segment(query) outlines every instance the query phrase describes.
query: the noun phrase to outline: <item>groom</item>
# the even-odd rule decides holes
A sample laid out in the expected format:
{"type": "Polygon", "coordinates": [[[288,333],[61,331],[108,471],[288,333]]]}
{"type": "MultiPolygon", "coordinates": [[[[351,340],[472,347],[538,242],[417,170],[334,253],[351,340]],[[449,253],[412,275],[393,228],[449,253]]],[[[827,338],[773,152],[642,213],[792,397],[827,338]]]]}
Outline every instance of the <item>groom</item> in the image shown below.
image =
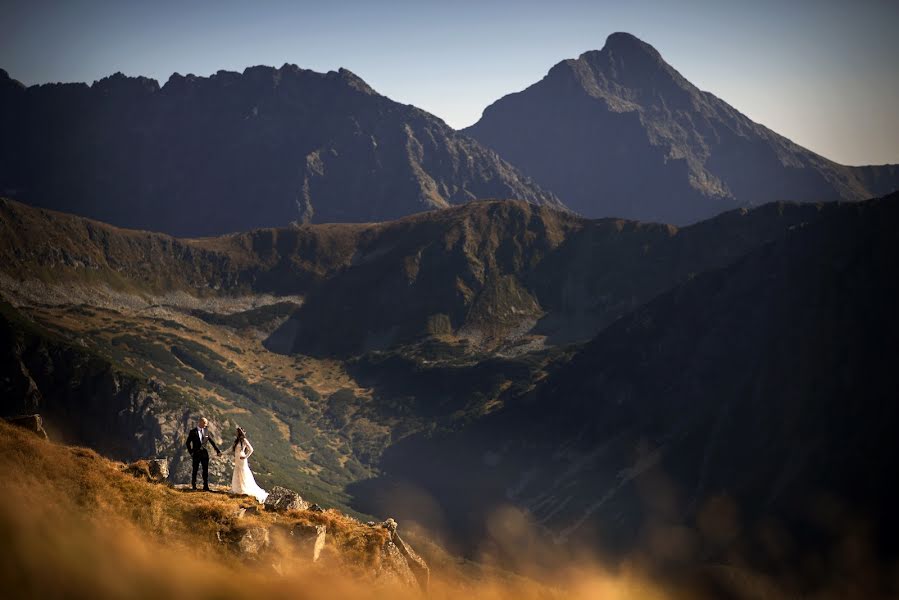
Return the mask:
{"type": "Polygon", "coordinates": [[[202,473],[203,475],[204,491],[209,491],[208,482],[208,476],[209,454],[205,446],[210,442],[220,457],[221,451],[215,443],[208,430],[208,422],[206,418],[201,417],[198,421],[197,426],[189,432],[186,445],[188,450],[192,457],[192,489],[196,491],[197,476],[198,468],[202,464],[203,469],[202,473]]]}

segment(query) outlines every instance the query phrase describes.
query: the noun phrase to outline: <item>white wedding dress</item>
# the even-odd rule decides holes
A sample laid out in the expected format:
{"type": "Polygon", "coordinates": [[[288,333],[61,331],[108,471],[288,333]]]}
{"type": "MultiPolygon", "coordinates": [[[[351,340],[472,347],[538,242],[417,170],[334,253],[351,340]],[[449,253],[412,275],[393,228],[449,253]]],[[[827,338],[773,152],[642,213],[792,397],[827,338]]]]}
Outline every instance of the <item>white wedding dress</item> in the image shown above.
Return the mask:
{"type": "Polygon", "coordinates": [[[248,457],[253,453],[253,449],[248,440],[244,439],[234,448],[234,465],[231,488],[232,493],[254,496],[260,503],[264,502],[268,493],[257,485],[249,466],[248,457]]]}

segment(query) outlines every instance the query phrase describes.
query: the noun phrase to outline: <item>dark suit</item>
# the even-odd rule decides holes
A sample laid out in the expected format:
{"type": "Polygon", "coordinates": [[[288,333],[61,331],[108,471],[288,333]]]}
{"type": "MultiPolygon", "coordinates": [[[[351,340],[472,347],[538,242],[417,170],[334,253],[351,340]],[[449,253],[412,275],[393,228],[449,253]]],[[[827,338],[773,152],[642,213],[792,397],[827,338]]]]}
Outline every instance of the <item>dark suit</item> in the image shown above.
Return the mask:
{"type": "Polygon", "coordinates": [[[203,489],[208,491],[208,476],[209,454],[206,448],[208,443],[212,445],[219,454],[221,452],[211,436],[208,427],[204,431],[204,436],[201,441],[198,428],[194,428],[189,433],[186,444],[188,450],[192,457],[192,488],[196,490],[196,484],[198,469],[201,464],[203,468],[202,471],[204,485],[203,489]]]}

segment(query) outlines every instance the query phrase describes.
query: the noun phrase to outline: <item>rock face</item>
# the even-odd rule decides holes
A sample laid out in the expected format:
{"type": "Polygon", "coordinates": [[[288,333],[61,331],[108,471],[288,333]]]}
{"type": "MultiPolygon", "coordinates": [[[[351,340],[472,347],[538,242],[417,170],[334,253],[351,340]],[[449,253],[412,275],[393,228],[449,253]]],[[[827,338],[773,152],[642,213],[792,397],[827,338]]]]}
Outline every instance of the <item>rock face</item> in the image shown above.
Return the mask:
{"type": "Polygon", "coordinates": [[[513,198],[561,207],[560,202],[473,139],[456,132],[435,116],[380,95],[346,69],[322,74],[285,64],[281,69],[257,66],[240,73],[221,71],[210,77],[174,74],[162,88],[153,80],[116,74],[91,84],[60,84],[23,87],[3,73],[0,82],[0,193],[34,204],[80,214],[122,226],[192,236],[216,234],[260,227],[284,226],[292,222],[364,222],[385,220],[481,198],[513,198]]]}
{"type": "Polygon", "coordinates": [[[318,561],[327,541],[326,525],[298,524],[288,526],[276,523],[271,528],[259,526],[245,527],[223,534],[219,532],[218,537],[223,540],[230,540],[234,549],[244,557],[253,558],[258,558],[270,550],[283,553],[298,554],[305,560],[318,561]]]}
{"type": "Polygon", "coordinates": [[[14,416],[5,418],[6,421],[12,424],[32,432],[43,439],[49,439],[49,437],[43,426],[43,420],[40,414],[34,414],[32,415],[28,415],[14,416]]]}
{"type": "Polygon", "coordinates": [[[280,486],[274,486],[269,492],[264,504],[266,509],[271,511],[284,512],[290,510],[304,510],[309,507],[309,503],[302,499],[302,497],[296,492],[280,486]]]}
{"type": "Polygon", "coordinates": [[[899,175],[895,166],[853,168],[836,164],[754,122],[714,95],[696,88],[665,61],[653,47],[628,33],[611,34],[602,50],[585,52],[578,58],[558,62],[541,81],[520,92],[503,97],[485,109],[481,120],[464,131],[487,145],[558,196],[574,210],[588,217],[617,217],[678,224],[691,223],[738,206],[747,206],[774,201],[812,201],[859,200],[884,195],[899,188],[899,175]]]}
{"type": "Polygon", "coordinates": [[[0,337],[4,346],[0,353],[5,379],[3,385],[10,401],[3,408],[4,412],[14,414],[37,409],[60,436],[60,441],[71,443],[90,443],[91,447],[108,456],[127,461],[168,453],[162,441],[164,437],[162,429],[169,416],[160,394],[139,379],[123,375],[98,358],[76,347],[47,336],[30,325],[3,318],[0,322],[0,337]],[[91,401],[69,402],[69,390],[76,390],[91,401]]]}
{"type": "Polygon", "coordinates": [[[378,570],[376,574],[377,579],[388,585],[398,585],[409,587],[417,587],[418,583],[408,563],[397,546],[391,541],[387,541],[382,548],[381,555],[381,562],[378,570]]]}
{"type": "MultiPolygon", "coordinates": [[[[291,525],[277,522],[269,527],[257,526],[243,526],[226,532],[218,531],[217,536],[222,543],[230,543],[233,549],[244,558],[258,560],[273,553],[277,555],[298,554],[305,560],[318,561],[327,542],[327,527],[323,524],[295,523],[291,525]]],[[[427,592],[430,572],[427,563],[397,534],[397,524],[392,518],[381,524],[371,524],[388,530],[389,535],[382,545],[375,577],[382,583],[415,588],[427,592]]],[[[239,520],[245,513],[238,513],[239,520]]]]}
{"type": "MultiPolygon", "coordinates": [[[[187,433],[199,417],[185,408],[185,400],[156,380],[140,378],[130,373],[123,373],[111,363],[75,344],[68,343],[26,320],[9,306],[0,302],[0,389],[7,400],[0,409],[0,414],[15,415],[40,410],[40,421],[46,420],[61,442],[88,446],[113,459],[130,462],[149,456],[165,456],[170,458],[149,461],[144,467],[154,469],[157,476],[181,483],[190,481],[191,462],[185,447],[187,433]]],[[[213,458],[210,462],[210,482],[214,484],[230,483],[231,468],[225,460],[213,458]]],[[[213,434],[223,430],[216,418],[207,413],[213,434]]],[[[29,421],[33,427],[35,420],[32,416],[29,421]]]]}
{"type": "Polygon", "coordinates": [[[383,549],[382,557],[384,568],[392,571],[392,575],[407,585],[417,586],[424,592],[428,592],[430,577],[430,571],[427,563],[398,535],[398,523],[390,517],[381,526],[389,531],[390,536],[383,549]]]}

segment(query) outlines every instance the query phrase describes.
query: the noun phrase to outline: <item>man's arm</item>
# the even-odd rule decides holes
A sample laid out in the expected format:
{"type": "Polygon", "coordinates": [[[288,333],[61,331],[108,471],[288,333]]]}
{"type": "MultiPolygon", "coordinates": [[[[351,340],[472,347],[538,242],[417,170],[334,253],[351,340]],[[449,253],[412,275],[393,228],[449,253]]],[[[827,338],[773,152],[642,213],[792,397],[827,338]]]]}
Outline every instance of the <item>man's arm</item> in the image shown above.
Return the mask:
{"type": "Polygon", "coordinates": [[[188,433],[186,444],[187,449],[190,454],[193,454],[192,441],[192,431],[188,433]]]}
{"type": "Polygon", "coordinates": [[[221,450],[219,449],[211,435],[208,437],[209,441],[213,446],[218,454],[221,454],[221,450]]]}

